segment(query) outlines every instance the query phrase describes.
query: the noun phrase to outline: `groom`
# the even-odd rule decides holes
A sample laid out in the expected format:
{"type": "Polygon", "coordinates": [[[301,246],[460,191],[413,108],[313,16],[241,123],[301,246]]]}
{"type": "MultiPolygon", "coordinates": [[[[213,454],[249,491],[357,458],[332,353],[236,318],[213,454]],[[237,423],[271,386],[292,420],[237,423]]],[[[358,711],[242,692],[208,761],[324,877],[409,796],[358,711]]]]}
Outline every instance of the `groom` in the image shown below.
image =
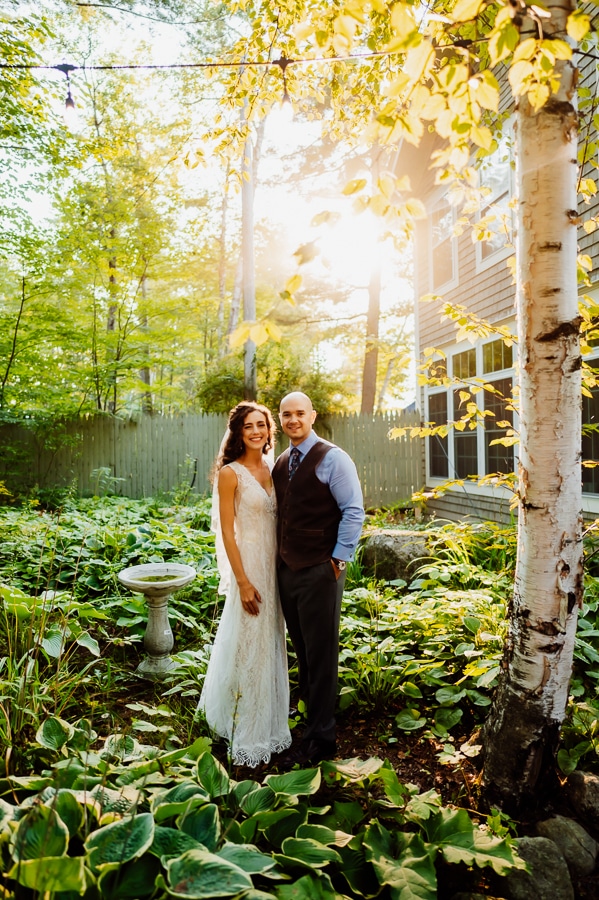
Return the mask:
{"type": "Polygon", "coordinates": [[[275,464],[273,473],[278,509],[278,579],[282,607],[289,634],[297,656],[299,672],[299,695],[307,705],[307,724],[300,744],[290,750],[281,761],[281,767],[313,765],[336,756],[335,712],[337,689],[339,625],[346,564],[352,557],[358,542],[364,517],[362,493],[355,466],[349,456],[337,446],[318,437],[312,428],[316,415],[309,398],[301,392],[293,392],[282,398],[279,414],[282,429],[290,439],[291,447],[283,452],[275,464]]]}

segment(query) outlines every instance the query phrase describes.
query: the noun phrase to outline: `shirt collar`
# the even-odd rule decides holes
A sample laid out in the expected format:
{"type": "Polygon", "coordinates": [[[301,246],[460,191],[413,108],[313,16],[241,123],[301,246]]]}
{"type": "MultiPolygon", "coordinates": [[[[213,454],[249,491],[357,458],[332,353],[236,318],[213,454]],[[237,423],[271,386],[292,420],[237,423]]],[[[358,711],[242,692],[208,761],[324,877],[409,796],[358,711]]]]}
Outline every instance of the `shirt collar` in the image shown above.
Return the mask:
{"type": "Polygon", "coordinates": [[[301,458],[303,458],[319,439],[315,432],[312,430],[308,436],[299,444],[294,446],[299,450],[301,458]]]}

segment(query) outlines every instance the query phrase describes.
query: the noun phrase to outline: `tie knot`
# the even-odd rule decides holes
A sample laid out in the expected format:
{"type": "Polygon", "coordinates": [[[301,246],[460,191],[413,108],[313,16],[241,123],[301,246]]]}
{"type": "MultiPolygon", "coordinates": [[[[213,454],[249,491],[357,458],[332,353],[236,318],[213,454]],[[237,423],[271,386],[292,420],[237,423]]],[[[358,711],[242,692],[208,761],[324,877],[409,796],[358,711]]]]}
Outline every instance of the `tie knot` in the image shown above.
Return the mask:
{"type": "Polygon", "coordinates": [[[300,462],[300,452],[297,447],[293,447],[290,452],[289,465],[289,478],[291,479],[297,470],[299,466],[300,462]]]}

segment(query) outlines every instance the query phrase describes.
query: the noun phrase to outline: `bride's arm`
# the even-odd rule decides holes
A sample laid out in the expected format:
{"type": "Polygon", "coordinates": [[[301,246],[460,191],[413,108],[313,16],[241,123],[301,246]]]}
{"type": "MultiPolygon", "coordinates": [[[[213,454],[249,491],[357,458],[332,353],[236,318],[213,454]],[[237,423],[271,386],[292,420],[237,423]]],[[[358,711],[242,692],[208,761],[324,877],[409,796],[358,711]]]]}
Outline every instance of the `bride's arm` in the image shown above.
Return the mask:
{"type": "Polygon", "coordinates": [[[249,580],[244,570],[239,550],[235,538],[235,515],[234,500],[238,481],[235,473],[229,466],[225,466],[219,471],[218,480],[220,522],[224,546],[235,578],[239,587],[241,601],[245,611],[252,615],[258,615],[261,598],[259,593],[249,580]]]}

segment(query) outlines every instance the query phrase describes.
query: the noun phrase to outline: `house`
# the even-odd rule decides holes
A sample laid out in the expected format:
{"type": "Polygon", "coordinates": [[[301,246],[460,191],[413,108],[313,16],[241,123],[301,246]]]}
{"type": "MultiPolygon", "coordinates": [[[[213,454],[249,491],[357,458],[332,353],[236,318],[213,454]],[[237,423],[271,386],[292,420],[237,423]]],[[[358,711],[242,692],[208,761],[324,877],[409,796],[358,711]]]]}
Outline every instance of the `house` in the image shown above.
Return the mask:
{"type": "MultiPolygon", "coordinates": [[[[445,188],[435,183],[434,171],[422,163],[434,150],[434,137],[415,153],[408,147],[401,155],[401,170],[410,173],[413,191],[425,204],[427,217],[416,224],[414,261],[416,358],[427,367],[428,379],[419,389],[418,403],[425,423],[449,427],[446,434],[434,433],[425,438],[426,486],[431,495],[426,508],[440,518],[509,521],[517,514],[511,506],[514,491],[491,476],[517,473],[518,445],[494,443],[518,428],[517,403],[518,351],[505,335],[516,334],[514,281],[512,276],[514,221],[511,199],[515,194],[511,123],[507,114],[497,149],[480,167],[479,178],[488,191],[471,224],[462,224],[462,207],[452,204],[445,188]],[[481,328],[476,336],[456,329],[455,321],[442,315],[444,304],[451,304],[458,319],[460,306],[493,329],[481,328]],[[435,492],[449,481],[459,481],[436,496],[435,492]],[[514,388],[517,402],[511,406],[514,388]],[[473,240],[473,234],[485,239],[473,240]]],[[[588,233],[579,226],[579,251],[592,259],[591,285],[579,289],[599,308],[599,304],[599,230],[588,233]]],[[[583,508],[586,519],[599,517],[599,468],[583,468],[583,508]]],[[[583,399],[583,423],[599,424],[599,386],[583,399]]],[[[599,460],[599,432],[582,437],[583,460],[599,460]]],[[[594,98],[597,78],[595,60],[589,60],[582,70],[583,85],[594,98]]],[[[599,213],[597,194],[580,210],[583,221],[599,213]]],[[[596,178],[596,150],[583,168],[582,177],[596,178]]],[[[580,147],[588,146],[585,115],[581,119],[580,147]]],[[[599,341],[585,360],[599,366],[599,341]]],[[[591,104],[588,127],[593,129],[591,104]]]]}

